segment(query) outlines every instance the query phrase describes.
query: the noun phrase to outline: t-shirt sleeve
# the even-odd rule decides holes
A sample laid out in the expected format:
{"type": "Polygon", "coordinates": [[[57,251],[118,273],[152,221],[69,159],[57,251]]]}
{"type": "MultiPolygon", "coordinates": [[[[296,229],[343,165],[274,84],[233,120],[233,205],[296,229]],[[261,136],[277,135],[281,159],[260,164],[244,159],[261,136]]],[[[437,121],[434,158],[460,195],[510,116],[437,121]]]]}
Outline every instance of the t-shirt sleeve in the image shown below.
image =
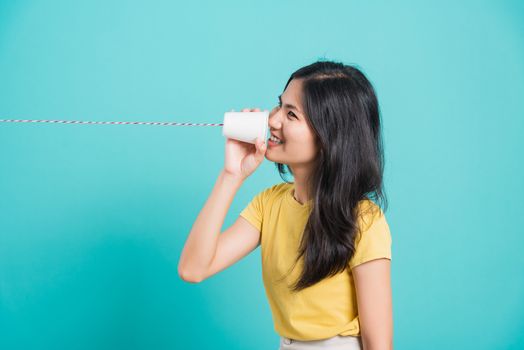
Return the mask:
{"type": "Polygon", "coordinates": [[[241,212],[239,215],[246,219],[249,222],[261,233],[263,218],[264,203],[267,195],[267,190],[264,190],[256,195],[250,202],[241,212]]]}
{"type": "Polygon", "coordinates": [[[356,244],[355,252],[349,263],[349,267],[352,269],[361,264],[375,259],[384,258],[391,260],[391,247],[392,241],[389,227],[384,214],[380,209],[377,214],[373,216],[372,222],[364,222],[362,226],[362,230],[358,232],[355,240],[356,244]]]}

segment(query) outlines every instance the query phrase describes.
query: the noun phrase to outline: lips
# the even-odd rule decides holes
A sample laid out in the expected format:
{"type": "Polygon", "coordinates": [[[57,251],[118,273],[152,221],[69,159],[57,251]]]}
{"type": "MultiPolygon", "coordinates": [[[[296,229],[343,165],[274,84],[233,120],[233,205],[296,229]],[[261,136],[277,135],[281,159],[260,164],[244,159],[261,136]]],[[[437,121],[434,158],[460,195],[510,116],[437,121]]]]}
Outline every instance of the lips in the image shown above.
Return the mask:
{"type": "Polygon", "coordinates": [[[276,135],[272,133],[271,132],[271,137],[278,139],[273,141],[279,141],[280,143],[284,143],[284,142],[281,138],[276,135]]]}
{"type": "Polygon", "coordinates": [[[283,145],[280,143],[278,143],[274,141],[270,138],[269,140],[268,138],[268,145],[269,147],[273,147],[283,145]]]}
{"type": "Polygon", "coordinates": [[[279,139],[272,135],[271,135],[269,139],[270,140],[274,143],[277,144],[282,144],[283,142],[279,139]]]}

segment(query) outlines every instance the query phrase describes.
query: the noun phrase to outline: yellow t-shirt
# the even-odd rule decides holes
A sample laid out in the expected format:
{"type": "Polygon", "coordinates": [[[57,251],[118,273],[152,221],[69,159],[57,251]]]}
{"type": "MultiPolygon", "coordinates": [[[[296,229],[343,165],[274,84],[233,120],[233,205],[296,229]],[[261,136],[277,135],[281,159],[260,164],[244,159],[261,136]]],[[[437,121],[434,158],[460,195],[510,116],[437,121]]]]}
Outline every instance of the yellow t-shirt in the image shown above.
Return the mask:
{"type": "Polygon", "coordinates": [[[283,182],[266,189],[256,195],[240,214],[261,232],[261,249],[263,281],[274,321],[275,331],[283,337],[300,340],[316,340],[328,338],[338,335],[348,335],[359,336],[360,332],[355,287],[351,269],[360,264],[378,258],[391,258],[391,238],[388,225],[380,208],[370,200],[365,200],[359,203],[359,225],[361,232],[357,233],[355,253],[348,265],[349,269],[319,282],[298,292],[292,292],[289,288],[298,278],[303,266],[302,257],[291,272],[290,270],[298,254],[300,240],[312,208],[312,200],[302,205],[293,198],[294,185],[283,182]],[[287,273],[288,277],[278,282],[287,273]],[[371,212],[365,209],[378,209],[371,212]]]}

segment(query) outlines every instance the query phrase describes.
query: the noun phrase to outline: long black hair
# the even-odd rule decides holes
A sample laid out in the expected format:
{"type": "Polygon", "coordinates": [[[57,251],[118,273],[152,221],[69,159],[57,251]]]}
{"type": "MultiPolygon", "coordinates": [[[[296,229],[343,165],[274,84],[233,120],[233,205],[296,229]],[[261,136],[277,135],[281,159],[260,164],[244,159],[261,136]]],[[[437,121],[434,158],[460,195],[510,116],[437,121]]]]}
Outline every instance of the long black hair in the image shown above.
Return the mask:
{"type": "MultiPolygon", "coordinates": [[[[312,196],[312,209],[301,240],[299,251],[294,265],[304,256],[302,274],[292,287],[292,291],[298,291],[345,270],[355,251],[355,239],[358,228],[358,216],[364,214],[356,211],[361,200],[372,200],[386,211],[387,201],[383,184],[384,159],[379,106],[374,89],[364,74],[356,67],[332,61],[318,61],[293,72],[286,84],[285,89],[293,79],[301,79],[303,108],[310,126],[316,135],[319,151],[313,170],[307,180],[309,192],[312,196]]],[[[285,175],[293,172],[287,164],[275,163],[282,179],[287,182],[285,175]]]]}

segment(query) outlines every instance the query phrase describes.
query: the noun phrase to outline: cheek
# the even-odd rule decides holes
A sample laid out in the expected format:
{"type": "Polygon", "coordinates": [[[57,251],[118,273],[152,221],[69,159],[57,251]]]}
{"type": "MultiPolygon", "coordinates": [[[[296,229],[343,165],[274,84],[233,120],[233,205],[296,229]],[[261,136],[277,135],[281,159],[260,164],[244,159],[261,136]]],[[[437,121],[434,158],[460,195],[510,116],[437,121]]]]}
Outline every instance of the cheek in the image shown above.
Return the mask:
{"type": "Polygon", "coordinates": [[[311,153],[315,153],[317,147],[315,138],[313,133],[307,128],[296,128],[298,129],[289,130],[286,139],[290,146],[303,152],[311,153]]]}

